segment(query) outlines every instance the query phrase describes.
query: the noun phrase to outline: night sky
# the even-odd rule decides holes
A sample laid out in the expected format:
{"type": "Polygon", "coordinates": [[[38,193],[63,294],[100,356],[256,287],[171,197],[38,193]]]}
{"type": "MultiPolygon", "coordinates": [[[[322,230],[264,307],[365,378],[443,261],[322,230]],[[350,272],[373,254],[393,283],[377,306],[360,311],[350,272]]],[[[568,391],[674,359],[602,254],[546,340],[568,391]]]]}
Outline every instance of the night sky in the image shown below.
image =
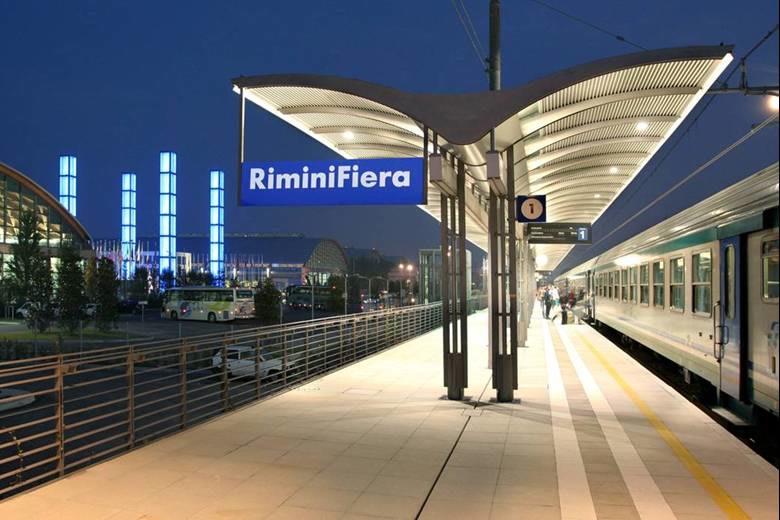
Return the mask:
{"type": "MultiPolygon", "coordinates": [[[[237,130],[237,101],[229,80],[239,75],[291,72],[325,73],[354,77],[420,92],[460,92],[487,89],[487,80],[449,0],[370,2],[355,0],[275,2],[242,1],[132,2],[38,2],[2,0],[0,10],[0,160],[24,172],[57,195],[57,155],[67,153],[78,155],[79,217],[94,237],[118,237],[120,172],[137,172],[139,189],[138,236],[157,234],[158,152],[166,148],[179,154],[179,233],[207,232],[208,172],[213,167],[226,170],[227,232],[297,232],[336,239],[346,246],[375,247],[386,253],[416,257],[417,249],[438,244],[438,224],[416,207],[237,208],[234,203],[237,130]]],[[[732,43],[738,58],[778,21],[778,1],[758,0],[750,2],[657,0],[652,2],[548,0],[553,4],[650,48],[705,44],[732,43]]],[[[563,68],[612,55],[634,52],[635,48],[525,0],[503,0],[503,86],[509,88],[563,68]]],[[[614,222],[621,222],[675,182],[769,115],[764,98],[731,95],[718,98],[680,145],[645,183],[641,180],[656,168],[656,159],[645,168],[638,188],[629,188],[593,229],[597,241],[614,222]]],[[[778,133],[776,124],[702,174],[696,181],[624,231],[630,234],[778,159],[778,133]]],[[[250,104],[248,110],[247,160],[312,160],[332,158],[334,154],[298,131],[250,104]]],[[[749,61],[750,81],[755,85],[778,83],[778,44],[776,35],[749,61]]],[[[465,0],[483,43],[487,47],[487,0],[465,0]]],[[[600,250],[620,238],[620,234],[596,246],[600,250]]]]}

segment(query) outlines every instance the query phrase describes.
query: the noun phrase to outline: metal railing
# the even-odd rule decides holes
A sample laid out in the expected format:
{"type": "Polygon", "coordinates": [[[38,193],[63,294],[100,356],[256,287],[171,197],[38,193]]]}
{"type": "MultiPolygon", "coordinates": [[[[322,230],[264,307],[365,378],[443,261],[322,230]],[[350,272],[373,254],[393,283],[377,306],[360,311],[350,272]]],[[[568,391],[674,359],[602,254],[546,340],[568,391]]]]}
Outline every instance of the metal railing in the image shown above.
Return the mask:
{"type": "MultiPolygon", "coordinates": [[[[81,353],[71,353],[0,362],[0,389],[26,392],[3,399],[2,404],[34,397],[34,403],[0,412],[0,499],[28,488],[128,450],[340,367],[439,327],[442,319],[441,302],[282,325],[241,330],[227,334],[215,334],[97,349],[81,353]]],[[[484,307],[484,297],[469,302],[470,311],[484,307]]]]}

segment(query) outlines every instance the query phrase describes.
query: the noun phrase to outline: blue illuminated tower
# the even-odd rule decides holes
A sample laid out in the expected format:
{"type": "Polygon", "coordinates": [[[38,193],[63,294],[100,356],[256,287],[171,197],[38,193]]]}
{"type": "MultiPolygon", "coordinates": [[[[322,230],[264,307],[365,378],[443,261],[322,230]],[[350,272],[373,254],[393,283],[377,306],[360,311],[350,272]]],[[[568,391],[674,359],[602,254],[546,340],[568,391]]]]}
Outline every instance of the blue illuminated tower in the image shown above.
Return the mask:
{"type": "Polygon", "coordinates": [[[159,270],[161,275],[167,270],[175,276],[177,267],[176,262],[176,168],[177,158],[176,153],[163,151],[160,155],[160,207],[159,270]]]}
{"type": "Polygon", "coordinates": [[[209,270],[219,285],[224,279],[224,171],[212,170],[210,173],[210,224],[209,235],[210,239],[209,256],[209,270]]]}
{"type": "Polygon", "coordinates": [[[121,239],[122,259],[121,274],[122,278],[127,280],[132,279],[135,271],[136,264],[135,260],[136,240],[136,173],[122,173],[121,179],[121,239]]]}
{"type": "Polygon", "coordinates": [[[74,216],[76,216],[77,186],[76,178],[77,172],[77,161],[75,156],[70,156],[64,155],[59,157],[59,202],[74,216]]]}

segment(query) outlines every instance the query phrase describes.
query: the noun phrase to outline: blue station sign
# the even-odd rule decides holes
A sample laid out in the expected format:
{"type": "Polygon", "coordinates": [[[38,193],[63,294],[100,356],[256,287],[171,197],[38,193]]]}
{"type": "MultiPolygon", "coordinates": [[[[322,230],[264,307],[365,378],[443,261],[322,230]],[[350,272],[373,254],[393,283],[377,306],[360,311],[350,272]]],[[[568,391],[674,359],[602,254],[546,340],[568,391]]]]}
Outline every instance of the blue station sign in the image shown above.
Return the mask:
{"type": "Polygon", "coordinates": [[[240,186],[240,205],[246,206],[358,205],[390,205],[425,204],[425,182],[422,158],[386,158],[300,162],[249,162],[243,164],[240,186]]]}

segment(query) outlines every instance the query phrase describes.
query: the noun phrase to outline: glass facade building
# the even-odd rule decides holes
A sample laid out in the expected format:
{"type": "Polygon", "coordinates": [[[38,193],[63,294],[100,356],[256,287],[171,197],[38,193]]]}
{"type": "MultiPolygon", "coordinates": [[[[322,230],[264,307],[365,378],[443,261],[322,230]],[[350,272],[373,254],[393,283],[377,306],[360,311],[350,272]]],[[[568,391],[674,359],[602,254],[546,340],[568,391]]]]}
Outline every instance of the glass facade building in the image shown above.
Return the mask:
{"type": "Polygon", "coordinates": [[[160,273],[167,271],[176,273],[176,187],[177,155],[173,152],[162,151],[160,155],[160,186],[159,265],[160,273]]]}
{"type": "Polygon", "coordinates": [[[225,271],[224,256],[224,171],[214,170],[210,172],[210,220],[209,237],[210,241],[209,246],[209,271],[213,275],[214,279],[220,281],[224,280],[225,271]]]}
{"type": "MultiPolygon", "coordinates": [[[[0,274],[4,274],[7,263],[12,257],[12,245],[18,242],[19,219],[23,212],[33,212],[37,215],[38,229],[42,237],[40,244],[44,251],[56,258],[58,249],[64,241],[71,241],[81,250],[90,250],[90,238],[86,231],[76,219],[54,196],[20,172],[0,162],[0,259],[0,274]]],[[[52,263],[56,266],[56,261],[52,263]]]]}
{"type": "Polygon", "coordinates": [[[121,271],[121,277],[127,280],[132,279],[135,271],[136,257],[136,173],[122,173],[121,180],[121,252],[122,256],[121,271]]]}
{"type": "Polygon", "coordinates": [[[77,160],[75,156],[69,156],[65,155],[59,157],[59,201],[72,215],[76,216],[77,212],[77,160]]]}

